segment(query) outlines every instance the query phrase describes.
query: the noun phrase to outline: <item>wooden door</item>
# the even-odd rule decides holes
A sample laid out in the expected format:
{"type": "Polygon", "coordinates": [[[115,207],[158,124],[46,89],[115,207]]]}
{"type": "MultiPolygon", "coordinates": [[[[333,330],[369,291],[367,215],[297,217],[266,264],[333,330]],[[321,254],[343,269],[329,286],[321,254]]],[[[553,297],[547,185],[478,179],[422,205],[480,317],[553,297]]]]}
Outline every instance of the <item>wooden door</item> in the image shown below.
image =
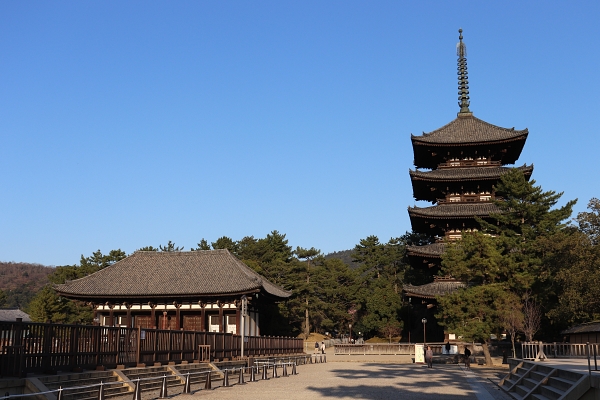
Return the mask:
{"type": "Polygon", "coordinates": [[[134,319],[134,327],[137,328],[147,329],[151,329],[155,326],[151,318],[151,316],[135,316],[134,319]]]}
{"type": "Polygon", "coordinates": [[[159,318],[159,322],[158,329],[165,329],[176,330],[177,328],[177,322],[175,316],[166,316],[166,323],[165,320],[165,316],[161,315],[159,318]]]}
{"type": "Polygon", "coordinates": [[[186,331],[201,331],[202,324],[201,323],[201,316],[195,315],[184,315],[183,318],[183,329],[186,331]]]}

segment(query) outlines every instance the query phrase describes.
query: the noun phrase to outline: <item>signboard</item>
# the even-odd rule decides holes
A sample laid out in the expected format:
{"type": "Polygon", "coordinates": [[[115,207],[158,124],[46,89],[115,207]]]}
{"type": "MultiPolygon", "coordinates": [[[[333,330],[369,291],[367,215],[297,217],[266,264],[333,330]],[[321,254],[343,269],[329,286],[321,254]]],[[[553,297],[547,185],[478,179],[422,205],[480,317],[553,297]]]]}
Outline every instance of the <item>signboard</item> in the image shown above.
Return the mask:
{"type": "Polygon", "coordinates": [[[415,344],[415,363],[423,363],[425,362],[424,357],[424,345],[422,344],[415,344]]]}

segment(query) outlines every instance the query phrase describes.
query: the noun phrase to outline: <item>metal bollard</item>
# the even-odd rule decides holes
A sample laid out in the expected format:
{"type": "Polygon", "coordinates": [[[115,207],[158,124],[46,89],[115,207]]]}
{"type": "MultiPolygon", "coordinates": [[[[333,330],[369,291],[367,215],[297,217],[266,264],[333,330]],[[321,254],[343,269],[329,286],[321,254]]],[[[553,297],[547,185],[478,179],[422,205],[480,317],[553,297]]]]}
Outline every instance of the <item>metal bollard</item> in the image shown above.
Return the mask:
{"type": "Polygon", "coordinates": [[[98,396],[98,400],[105,400],[104,388],[103,381],[101,381],[100,384],[98,396]]]}
{"type": "Polygon", "coordinates": [[[133,400],[142,400],[141,395],[140,379],[139,378],[136,380],[136,384],[133,396],[133,400]]]}
{"type": "Polygon", "coordinates": [[[272,377],[274,378],[278,378],[279,377],[277,371],[277,366],[274,362],[273,365],[273,373],[272,377]]]}
{"type": "Polygon", "coordinates": [[[190,373],[188,372],[186,376],[183,392],[185,394],[190,394],[191,392],[191,386],[190,373]]]}
{"type": "Polygon", "coordinates": [[[292,373],[290,374],[295,375],[297,375],[298,374],[296,370],[296,364],[295,361],[292,365],[292,373]]]}
{"type": "Polygon", "coordinates": [[[57,400],[63,400],[63,390],[62,386],[59,386],[57,400]]]}
{"type": "Polygon", "coordinates": [[[323,355],[323,362],[326,363],[326,355],[323,355]]]}
{"type": "Polygon", "coordinates": [[[225,387],[229,387],[230,386],[229,381],[229,370],[227,369],[224,370],[223,385],[221,386],[225,387]]]}
{"type": "Polygon", "coordinates": [[[241,367],[239,373],[239,377],[238,384],[244,384],[246,383],[244,379],[244,367],[241,367]]]}
{"type": "Polygon", "coordinates": [[[283,377],[287,377],[289,376],[287,370],[287,363],[283,363],[283,371],[282,375],[283,377]]]}
{"type": "Polygon", "coordinates": [[[266,364],[263,364],[262,375],[262,380],[267,380],[269,379],[268,374],[268,368],[266,364]]]}
{"type": "Polygon", "coordinates": [[[166,373],[163,377],[159,398],[164,399],[164,398],[168,398],[167,383],[166,373]]]}
{"type": "Polygon", "coordinates": [[[257,381],[255,371],[255,367],[254,365],[250,367],[250,378],[249,382],[255,382],[257,381]]]}
{"type": "Polygon", "coordinates": [[[208,371],[204,389],[206,390],[210,390],[212,389],[211,380],[211,371],[208,371]]]}

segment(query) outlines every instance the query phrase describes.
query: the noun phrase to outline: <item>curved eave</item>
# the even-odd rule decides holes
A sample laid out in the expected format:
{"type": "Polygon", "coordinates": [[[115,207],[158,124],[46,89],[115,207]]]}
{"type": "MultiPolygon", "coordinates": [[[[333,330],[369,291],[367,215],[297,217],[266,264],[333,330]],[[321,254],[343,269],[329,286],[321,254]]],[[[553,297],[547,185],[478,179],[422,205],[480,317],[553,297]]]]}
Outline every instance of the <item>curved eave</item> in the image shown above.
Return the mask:
{"type": "MultiPolygon", "coordinates": [[[[419,181],[435,183],[440,182],[446,183],[451,182],[478,181],[482,181],[489,180],[494,181],[498,180],[505,174],[512,170],[512,168],[502,167],[496,167],[478,166],[476,167],[444,168],[444,170],[424,171],[417,171],[409,169],[409,175],[412,181],[419,181]],[[468,172],[477,170],[482,172],[489,171],[493,171],[488,175],[481,174],[477,176],[469,176],[468,172]],[[464,175],[457,174],[455,172],[464,172],[464,175]],[[447,176],[443,176],[445,172],[447,176]]],[[[525,164],[523,166],[514,168],[523,172],[526,177],[529,178],[533,171],[533,165],[529,166],[525,164]]]]}
{"type": "Polygon", "coordinates": [[[482,210],[478,212],[466,214],[453,213],[453,214],[447,212],[443,213],[442,212],[438,213],[423,212],[422,210],[429,210],[435,207],[442,207],[440,206],[434,206],[427,208],[409,207],[408,210],[410,219],[423,219],[474,219],[475,217],[484,218],[488,217],[492,214],[499,213],[500,211],[499,209],[487,211],[482,210]]]}
{"type": "MultiPolygon", "coordinates": [[[[502,175],[510,171],[512,168],[502,167],[477,167],[472,167],[456,168],[462,171],[477,169],[486,170],[496,170],[495,173],[488,175],[481,174],[477,176],[460,176],[448,174],[444,176],[442,170],[437,170],[424,172],[420,171],[409,170],[409,175],[411,180],[413,191],[413,197],[418,201],[426,201],[435,202],[440,198],[444,198],[446,192],[445,187],[455,187],[464,183],[471,182],[487,182],[491,191],[491,186],[499,181],[502,175]]],[[[524,165],[516,169],[521,170],[528,181],[533,173],[533,165],[530,166],[524,165]]],[[[446,169],[451,171],[451,168],[446,169]]]]}
{"type": "Polygon", "coordinates": [[[423,136],[415,136],[411,134],[411,140],[414,146],[447,147],[476,147],[491,146],[508,143],[521,141],[525,142],[528,136],[528,130],[526,129],[522,131],[516,131],[521,133],[520,134],[513,136],[500,139],[479,141],[452,142],[434,141],[428,141],[423,139],[423,136]]]}
{"type": "Polygon", "coordinates": [[[256,293],[262,293],[274,296],[259,289],[227,293],[180,294],[175,294],[171,293],[167,294],[131,294],[129,293],[100,295],[77,293],[72,293],[61,290],[55,286],[55,290],[60,296],[77,300],[88,301],[106,299],[175,299],[190,299],[213,298],[238,297],[242,295],[248,295],[256,293]]]}
{"type": "Polygon", "coordinates": [[[417,139],[420,137],[411,136],[414,158],[414,165],[419,168],[426,168],[435,169],[438,165],[446,160],[446,156],[448,152],[452,153],[457,149],[463,149],[474,154],[475,150],[480,154],[492,152],[494,156],[493,160],[500,161],[502,165],[507,165],[514,164],[519,158],[525,144],[528,134],[526,131],[523,135],[510,138],[498,140],[452,143],[436,142],[427,142],[417,139]],[[432,153],[438,154],[433,157],[432,153]]]}
{"type": "Polygon", "coordinates": [[[413,257],[433,258],[440,259],[444,249],[443,243],[435,243],[435,244],[419,246],[407,246],[407,252],[408,256],[413,257]]]}

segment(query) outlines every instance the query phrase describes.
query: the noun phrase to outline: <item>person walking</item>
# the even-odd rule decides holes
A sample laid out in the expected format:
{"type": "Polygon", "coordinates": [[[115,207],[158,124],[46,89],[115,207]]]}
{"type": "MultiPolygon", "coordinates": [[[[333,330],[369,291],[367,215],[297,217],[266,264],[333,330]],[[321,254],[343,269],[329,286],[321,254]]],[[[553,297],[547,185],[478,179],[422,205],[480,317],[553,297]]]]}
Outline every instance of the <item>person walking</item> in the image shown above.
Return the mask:
{"type": "Polygon", "coordinates": [[[470,369],[470,360],[471,352],[467,346],[465,346],[464,355],[465,367],[468,369],[470,369]]]}
{"type": "Polygon", "coordinates": [[[317,354],[320,348],[319,342],[317,340],[315,343],[315,347],[314,345],[315,349],[314,350],[315,354],[317,354]]]}
{"type": "Polygon", "coordinates": [[[433,358],[433,352],[430,346],[427,346],[427,349],[425,354],[425,358],[428,368],[432,368],[433,358]]]}
{"type": "Polygon", "coordinates": [[[325,344],[323,340],[321,343],[321,350],[322,354],[325,354],[325,347],[326,349],[325,344]]]}

